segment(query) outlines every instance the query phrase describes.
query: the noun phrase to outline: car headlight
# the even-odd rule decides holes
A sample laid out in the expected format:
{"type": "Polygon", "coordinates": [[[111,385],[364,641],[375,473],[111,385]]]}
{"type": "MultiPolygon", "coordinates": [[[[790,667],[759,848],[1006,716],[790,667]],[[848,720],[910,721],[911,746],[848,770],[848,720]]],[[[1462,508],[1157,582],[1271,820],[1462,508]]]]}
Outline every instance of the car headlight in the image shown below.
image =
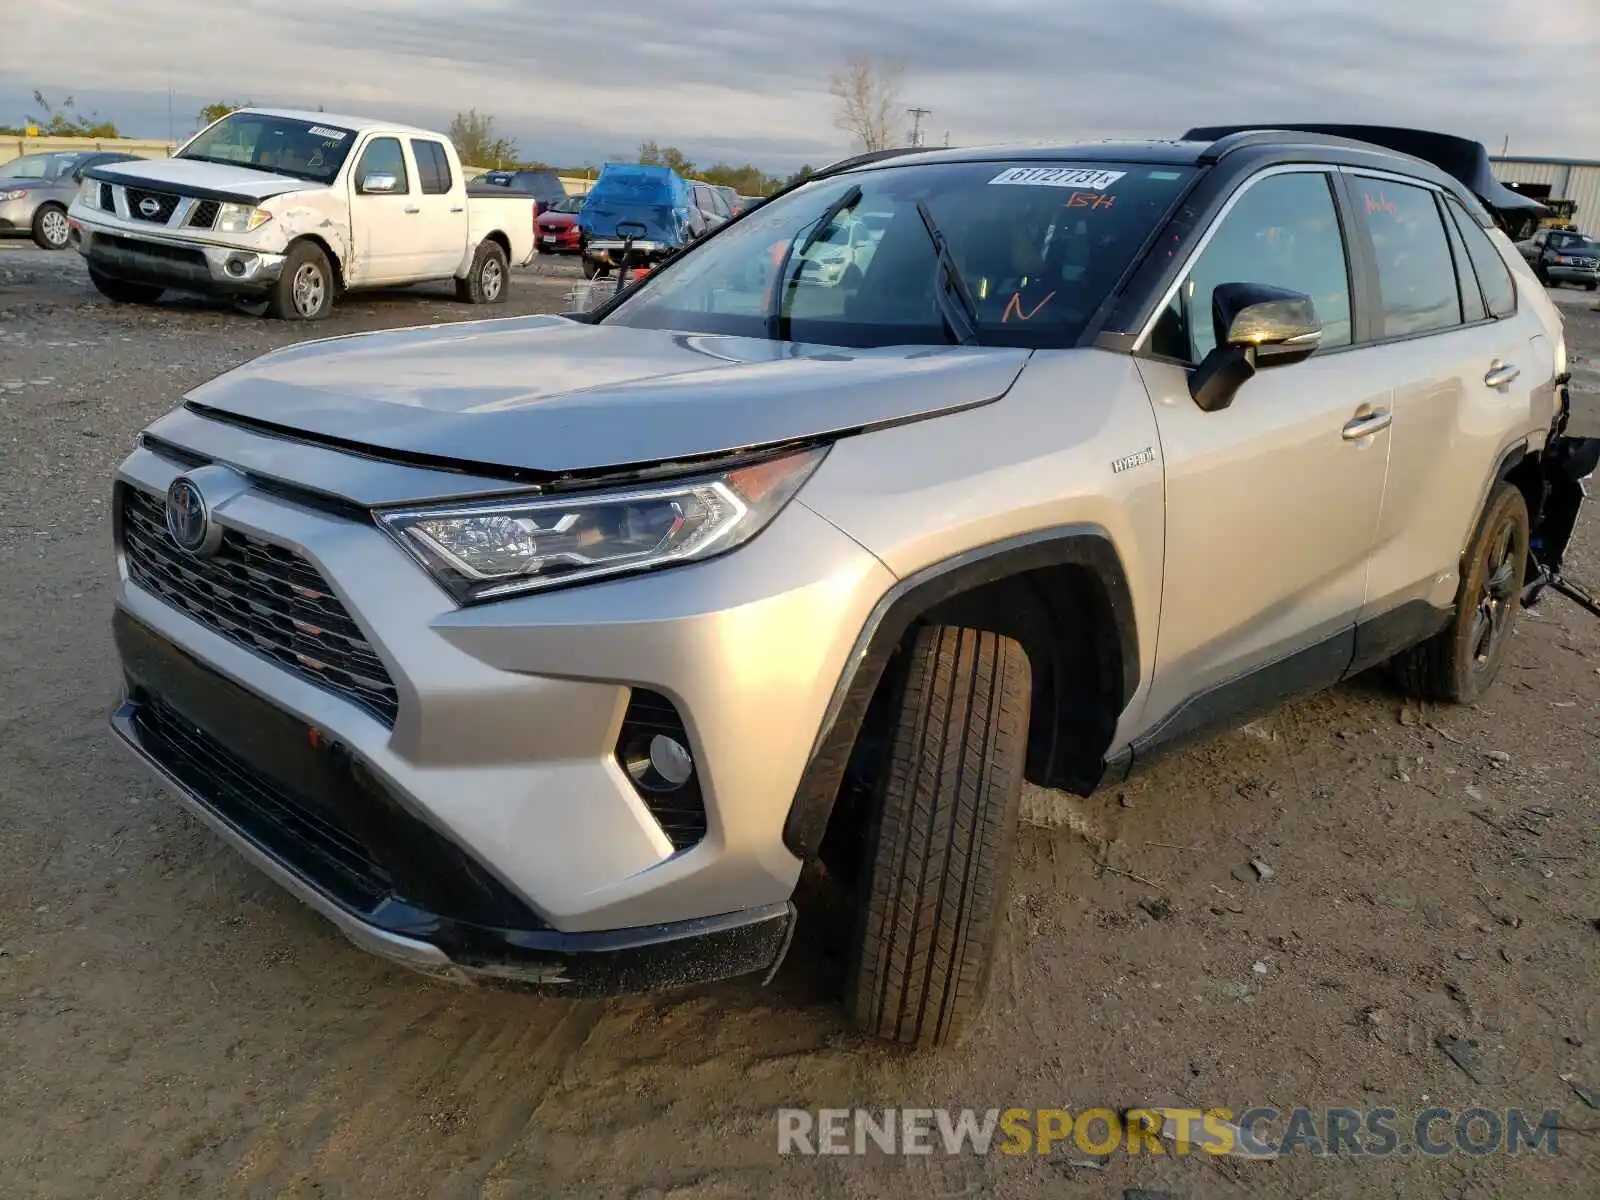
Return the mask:
{"type": "Polygon", "coordinates": [[[814,449],[689,479],[651,483],[620,489],[421,509],[378,511],[380,525],[459,602],[468,603],[709,558],[735,548],[752,538],[776,516],[821,461],[826,450],[814,449]]]}
{"type": "Polygon", "coordinates": [[[77,203],[87,208],[100,209],[100,193],[101,185],[99,181],[88,178],[81,180],[80,187],[76,199],[77,203]]]}
{"type": "Polygon", "coordinates": [[[219,213],[214,227],[216,231],[235,234],[252,232],[272,219],[272,214],[264,209],[247,205],[228,203],[220,206],[219,213]]]}
{"type": "Polygon", "coordinates": [[[0,201],[6,201],[19,200],[23,198],[27,195],[27,189],[13,189],[9,190],[0,191],[0,201]]]}

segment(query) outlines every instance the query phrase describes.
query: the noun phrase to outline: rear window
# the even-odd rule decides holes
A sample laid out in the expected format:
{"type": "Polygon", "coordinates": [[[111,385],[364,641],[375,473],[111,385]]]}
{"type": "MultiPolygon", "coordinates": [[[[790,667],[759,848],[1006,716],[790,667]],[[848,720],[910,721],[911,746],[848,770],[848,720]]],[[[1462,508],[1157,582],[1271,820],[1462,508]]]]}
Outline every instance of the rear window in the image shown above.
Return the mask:
{"type": "Polygon", "coordinates": [[[1508,267],[1485,230],[1474,221],[1457,201],[1447,198],[1446,205],[1465,244],[1468,255],[1490,315],[1499,318],[1515,314],[1517,305],[1515,284],[1508,267]]]}
{"type": "Polygon", "coordinates": [[[411,145],[417,168],[422,194],[428,195],[447,194],[452,188],[452,178],[448,157],[442,144],[437,141],[412,139],[411,145]]]}
{"type": "Polygon", "coordinates": [[[1355,180],[1357,208],[1368,228],[1376,258],[1382,303],[1382,338],[1408,337],[1459,325],[1462,315],[1454,263],[1432,190],[1363,176],[1355,180]]]}
{"type": "Polygon", "coordinates": [[[938,302],[938,260],[918,202],[932,218],[974,303],[973,325],[981,343],[1033,347],[1073,345],[1195,173],[1191,167],[1115,163],[984,162],[909,165],[863,170],[809,184],[758,208],[644,283],[604,321],[629,326],[784,339],[855,347],[948,343],[955,339],[938,302]]]}

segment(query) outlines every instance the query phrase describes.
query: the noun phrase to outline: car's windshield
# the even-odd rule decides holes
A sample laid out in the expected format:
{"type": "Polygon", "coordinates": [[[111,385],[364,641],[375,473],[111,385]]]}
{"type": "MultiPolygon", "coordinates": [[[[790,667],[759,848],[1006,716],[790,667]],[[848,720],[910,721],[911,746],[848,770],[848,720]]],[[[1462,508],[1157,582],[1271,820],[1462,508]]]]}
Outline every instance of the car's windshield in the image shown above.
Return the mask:
{"type": "Polygon", "coordinates": [[[356,138],[352,130],[296,119],[249,112],[235,112],[196,136],[176,157],[236,165],[329,184],[335,179],[356,138]]]}
{"type": "Polygon", "coordinates": [[[925,203],[976,306],[974,325],[980,343],[1036,347],[1072,345],[1194,173],[1192,168],[1119,163],[969,162],[894,166],[854,172],[810,184],[764,205],[648,280],[603,321],[626,326],[763,337],[855,347],[947,343],[955,339],[936,291],[941,285],[933,241],[917,206],[925,203]],[[843,205],[824,230],[814,227],[843,201],[843,205]]]}
{"type": "Polygon", "coordinates": [[[1567,253],[1593,253],[1600,249],[1600,244],[1593,239],[1581,235],[1569,234],[1558,240],[1552,239],[1554,248],[1567,253]]]}
{"type": "Polygon", "coordinates": [[[567,214],[576,214],[581,210],[584,200],[583,196],[569,196],[554,202],[550,207],[550,211],[567,214]]]}
{"type": "Polygon", "coordinates": [[[0,179],[37,179],[51,181],[70,173],[82,156],[77,154],[59,153],[41,153],[22,156],[0,166],[0,179]]]}

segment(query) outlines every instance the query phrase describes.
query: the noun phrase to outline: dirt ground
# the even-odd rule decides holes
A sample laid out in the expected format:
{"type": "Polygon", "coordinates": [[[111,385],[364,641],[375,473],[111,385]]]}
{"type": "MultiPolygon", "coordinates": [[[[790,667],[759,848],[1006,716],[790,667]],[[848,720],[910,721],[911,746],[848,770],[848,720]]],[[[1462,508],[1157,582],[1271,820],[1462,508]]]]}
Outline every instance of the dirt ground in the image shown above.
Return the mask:
{"type": "MultiPolygon", "coordinates": [[[[1600,1177],[1600,1117],[1563,1078],[1600,1090],[1600,624],[1557,597],[1520,624],[1510,663],[1490,697],[1469,710],[1408,706],[1368,679],[1296,704],[1088,803],[1031,794],[1005,948],[985,1018],[965,1046],[936,1056],[901,1053],[853,1035],[831,999],[840,969],[827,905],[807,911],[790,960],[770,988],[744,982],[653,999],[577,1002],[441,986],[363,956],[184,815],[113,744],[104,720],[119,687],[108,628],[112,565],[107,516],[109,477],[139,429],[209,376],[295,337],[481,316],[428,288],[357,300],[313,331],[196,304],[118,310],[92,293],[76,257],[0,247],[0,1101],[0,1197],[22,1197],[937,1197],[1182,1196],[1588,1196],[1600,1177]],[[1390,1106],[1407,1118],[1428,1106],[1559,1109],[1559,1153],[1349,1161],[1298,1154],[1265,1163],[1199,1156],[1089,1159],[1070,1146],[1046,1157],[779,1157],[774,1114],[779,1107],[1123,1107],[1155,1102],[1197,1107],[1390,1106]],[[1478,1083],[1435,1046],[1440,1034],[1476,1040],[1478,1083]],[[1255,857],[1273,869],[1268,881],[1243,868],[1255,857]]],[[[1581,390],[1600,392],[1600,316],[1576,291],[1564,295],[1581,390]]],[[[572,272],[517,277],[511,312],[557,309],[572,272]]],[[[1600,539],[1591,513],[1569,563],[1573,575],[1600,582],[1600,539]]]]}

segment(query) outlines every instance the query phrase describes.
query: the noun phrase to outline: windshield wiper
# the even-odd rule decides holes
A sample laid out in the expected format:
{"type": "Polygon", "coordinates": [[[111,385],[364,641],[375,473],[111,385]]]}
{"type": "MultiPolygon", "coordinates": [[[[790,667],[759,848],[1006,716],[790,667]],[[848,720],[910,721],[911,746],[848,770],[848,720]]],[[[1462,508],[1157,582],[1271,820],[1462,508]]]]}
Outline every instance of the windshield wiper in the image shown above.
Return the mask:
{"type": "Polygon", "coordinates": [[[976,318],[976,304],[956,265],[947,243],[924,200],[918,199],[916,208],[933,244],[937,260],[935,298],[945,322],[960,345],[977,345],[976,318]]]}
{"type": "Polygon", "coordinates": [[[791,241],[778,265],[772,302],[766,321],[766,336],[771,340],[785,340],[787,321],[782,315],[783,303],[794,284],[785,285],[785,278],[789,264],[796,254],[803,255],[825,234],[839,215],[859,202],[862,196],[862,188],[857,184],[850,187],[824,211],[798,247],[791,241]]]}

